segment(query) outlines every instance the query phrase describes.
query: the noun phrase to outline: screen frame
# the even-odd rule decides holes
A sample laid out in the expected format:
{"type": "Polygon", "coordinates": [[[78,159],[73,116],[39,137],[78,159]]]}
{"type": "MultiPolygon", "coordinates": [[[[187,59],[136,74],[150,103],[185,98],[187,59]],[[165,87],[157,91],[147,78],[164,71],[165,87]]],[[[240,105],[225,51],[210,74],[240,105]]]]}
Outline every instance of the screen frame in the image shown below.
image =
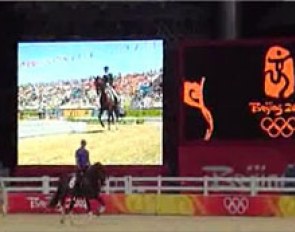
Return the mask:
{"type": "Polygon", "coordinates": [[[18,51],[18,47],[20,43],[50,43],[85,42],[103,42],[138,41],[146,41],[161,40],[163,45],[163,88],[163,98],[162,117],[161,146],[160,148],[161,164],[105,164],[105,166],[113,168],[120,167],[137,167],[141,168],[146,166],[147,167],[165,167],[169,166],[169,159],[166,153],[167,147],[168,146],[165,142],[165,113],[165,104],[164,104],[166,96],[165,91],[165,84],[166,74],[165,70],[167,69],[166,65],[167,61],[167,39],[161,36],[124,36],[119,38],[117,37],[103,37],[97,38],[91,37],[77,36],[73,36],[65,38],[56,38],[56,36],[49,37],[39,36],[27,36],[27,37],[20,39],[16,41],[16,105],[16,111],[15,109],[16,117],[15,141],[16,149],[15,151],[16,161],[15,167],[26,167],[30,168],[39,167],[71,167],[75,165],[67,164],[41,165],[42,164],[19,164],[18,139],[18,101],[18,82],[19,84],[18,75],[18,60],[19,56],[18,51]]]}

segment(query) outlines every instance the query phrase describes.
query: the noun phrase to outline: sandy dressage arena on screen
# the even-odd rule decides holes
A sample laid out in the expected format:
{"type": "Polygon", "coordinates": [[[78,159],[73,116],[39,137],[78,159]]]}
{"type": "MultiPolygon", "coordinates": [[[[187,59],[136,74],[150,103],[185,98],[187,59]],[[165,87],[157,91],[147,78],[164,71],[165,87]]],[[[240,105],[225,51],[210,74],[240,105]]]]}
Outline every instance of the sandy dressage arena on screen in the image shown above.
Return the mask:
{"type": "Polygon", "coordinates": [[[79,145],[82,138],[86,139],[88,148],[90,152],[90,156],[91,162],[99,161],[105,164],[117,164],[121,165],[128,164],[139,164],[154,165],[161,164],[162,156],[160,149],[162,145],[161,135],[162,133],[162,121],[150,122],[146,122],[142,124],[118,125],[118,130],[113,126],[111,131],[104,129],[98,124],[84,124],[53,121],[45,122],[23,122],[19,123],[19,133],[22,137],[19,140],[18,148],[19,154],[18,153],[19,164],[23,165],[34,165],[38,164],[45,165],[50,165],[63,164],[72,165],[75,163],[74,154],[79,145]],[[73,133],[70,129],[74,126],[79,129],[73,133]],[[32,134],[43,132],[41,136],[32,134]]]}
{"type": "MultiPolygon", "coordinates": [[[[29,215],[19,214],[17,215],[10,215],[0,218],[0,231],[3,232],[59,232],[94,232],[98,231],[105,232],[186,232],[294,232],[295,224],[295,219],[291,217],[289,218],[278,218],[270,217],[266,218],[256,217],[199,217],[177,216],[129,216],[123,215],[94,217],[88,221],[85,215],[81,215],[78,217],[84,217],[83,222],[79,218],[79,223],[72,225],[68,222],[62,226],[59,222],[60,217],[57,215],[29,215]]],[[[76,214],[73,218],[77,218],[76,214]]]]}

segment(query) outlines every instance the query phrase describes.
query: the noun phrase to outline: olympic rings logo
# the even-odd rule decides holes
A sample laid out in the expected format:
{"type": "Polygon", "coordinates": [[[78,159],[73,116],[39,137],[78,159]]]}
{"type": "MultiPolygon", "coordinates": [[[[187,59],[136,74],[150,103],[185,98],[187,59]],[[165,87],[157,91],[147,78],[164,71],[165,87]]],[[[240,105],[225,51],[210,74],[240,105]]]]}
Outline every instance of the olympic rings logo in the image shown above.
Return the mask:
{"type": "Polygon", "coordinates": [[[269,117],[266,117],[261,120],[260,125],[263,130],[267,132],[268,135],[272,138],[276,138],[280,136],[287,138],[291,137],[295,131],[295,117],[290,117],[287,119],[286,119],[282,117],[278,117],[274,119],[273,119],[269,117]]]}
{"type": "Polygon", "coordinates": [[[225,197],[223,200],[223,205],[225,209],[226,209],[229,214],[234,215],[241,215],[245,213],[249,208],[249,199],[245,197],[241,197],[236,196],[232,197],[225,197]]]}

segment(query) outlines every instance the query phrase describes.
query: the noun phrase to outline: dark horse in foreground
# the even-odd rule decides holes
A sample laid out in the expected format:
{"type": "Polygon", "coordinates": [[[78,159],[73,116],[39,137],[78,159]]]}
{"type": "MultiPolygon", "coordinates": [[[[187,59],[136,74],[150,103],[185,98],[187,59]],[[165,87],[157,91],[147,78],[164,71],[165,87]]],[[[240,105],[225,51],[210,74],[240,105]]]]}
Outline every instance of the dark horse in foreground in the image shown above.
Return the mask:
{"type": "Polygon", "coordinates": [[[103,200],[100,196],[101,189],[104,184],[106,177],[106,173],[104,168],[101,163],[97,162],[89,167],[82,178],[81,183],[77,186],[76,179],[76,175],[67,175],[62,177],[59,182],[57,191],[54,195],[49,203],[49,207],[53,208],[59,205],[61,209],[62,215],[61,223],[64,223],[65,215],[71,213],[77,199],[80,198],[85,199],[88,213],[92,213],[90,203],[90,199],[95,199],[99,202],[100,206],[97,213],[102,213],[105,209],[105,204],[103,200]],[[70,204],[68,208],[66,208],[66,199],[68,196],[70,199],[70,204]]]}
{"type": "Polygon", "coordinates": [[[104,82],[102,78],[98,77],[97,77],[95,81],[95,84],[97,95],[100,96],[100,109],[99,113],[98,118],[103,128],[104,124],[102,120],[102,116],[105,110],[106,112],[107,110],[108,118],[108,128],[110,131],[110,127],[111,121],[114,125],[116,121],[117,122],[118,122],[119,116],[119,99],[116,99],[115,97],[107,87],[106,87],[104,82]]]}

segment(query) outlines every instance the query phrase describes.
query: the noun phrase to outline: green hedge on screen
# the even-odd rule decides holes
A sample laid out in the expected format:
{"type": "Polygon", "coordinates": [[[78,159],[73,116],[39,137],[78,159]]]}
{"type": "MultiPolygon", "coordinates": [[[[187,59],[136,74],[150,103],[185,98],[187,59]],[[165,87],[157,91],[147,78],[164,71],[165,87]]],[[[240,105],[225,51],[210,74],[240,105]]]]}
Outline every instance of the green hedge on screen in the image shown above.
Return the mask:
{"type": "Polygon", "coordinates": [[[135,110],[128,109],[126,110],[125,110],[127,118],[128,117],[158,117],[162,116],[162,109],[151,109],[135,110]]]}
{"type": "MultiPolygon", "coordinates": [[[[147,117],[161,117],[162,115],[162,109],[147,109],[139,110],[125,109],[125,116],[128,117],[140,117],[138,118],[147,117]]],[[[38,111],[36,110],[25,110],[23,111],[22,112],[22,118],[34,117],[38,117],[38,111]]],[[[76,118],[72,118],[69,120],[73,120],[76,118]]]]}

